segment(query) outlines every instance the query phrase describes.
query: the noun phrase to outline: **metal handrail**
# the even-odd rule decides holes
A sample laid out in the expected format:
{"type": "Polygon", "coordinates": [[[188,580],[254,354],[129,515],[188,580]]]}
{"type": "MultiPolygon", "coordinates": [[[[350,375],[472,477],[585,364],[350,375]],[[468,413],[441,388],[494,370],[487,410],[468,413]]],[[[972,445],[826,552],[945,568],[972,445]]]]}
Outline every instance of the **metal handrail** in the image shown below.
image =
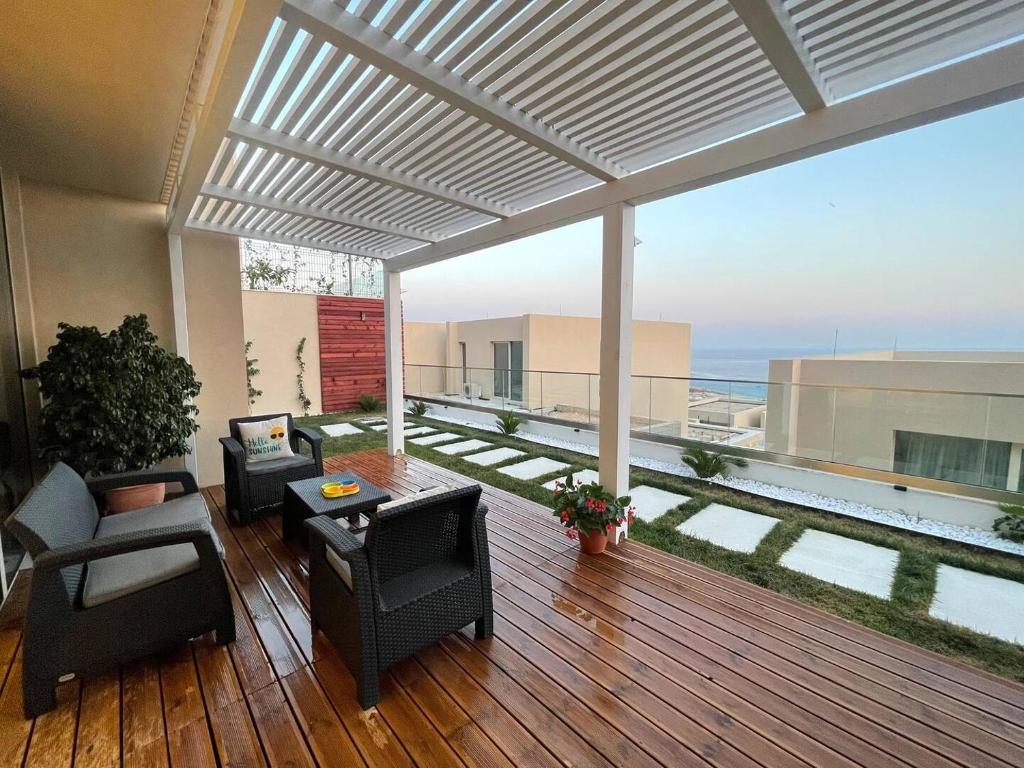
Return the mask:
{"type": "MultiPolygon", "coordinates": [[[[661,376],[638,374],[631,374],[631,378],[697,382],[703,381],[736,384],[757,384],[769,386],[792,386],[836,390],[855,391],[901,392],[915,394],[931,394],[988,397],[998,397],[1024,399],[1024,394],[1010,393],[889,387],[841,384],[825,384],[795,381],[771,381],[747,379],[736,379],[701,376],[680,377],[676,376],[661,376]]],[[[506,371],[511,369],[498,369],[479,366],[453,366],[406,363],[405,368],[426,368],[462,371],[506,371]]],[[[597,372],[565,371],[522,369],[523,374],[539,374],[585,376],[601,375],[597,372]]]]}

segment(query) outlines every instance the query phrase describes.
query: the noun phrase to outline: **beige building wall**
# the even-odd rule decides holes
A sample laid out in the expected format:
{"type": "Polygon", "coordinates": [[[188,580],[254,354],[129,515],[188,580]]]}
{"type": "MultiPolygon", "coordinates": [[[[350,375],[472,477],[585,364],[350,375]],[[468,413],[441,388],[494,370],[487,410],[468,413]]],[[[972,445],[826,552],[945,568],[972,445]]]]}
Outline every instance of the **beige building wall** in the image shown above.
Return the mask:
{"type": "Polygon", "coordinates": [[[448,375],[445,366],[449,365],[447,323],[415,322],[405,322],[403,326],[403,347],[405,367],[405,392],[422,394],[448,391],[448,375]]]}
{"type": "Polygon", "coordinates": [[[769,381],[794,383],[770,385],[766,426],[766,450],[886,470],[893,469],[896,430],[1001,441],[1013,444],[1018,458],[1024,441],[1024,397],[998,397],[1002,394],[1024,396],[1024,355],[1017,353],[899,353],[888,352],[827,358],[770,361],[769,381]],[[835,386],[877,388],[873,389],[831,389],[835,386]],[[878,389],[922,390],[917,392],[885,391],[878,389]]]}
{"type": "Polygon", "coordinates": [[[106,332],[120,324],[126,314],[146,313],[152,330],[168,350],[175,347],[169,262],[163,206],[91,192],[39,183],[22,178],[20,186],[25,253],[27,257],[38,358],[45,358],[48,347],[54,344],[58,322],[94,326],[106,332]]]}
{"type": "MultiPolygon", "coordinates": [[[[461,343],[466,345],[467,377],[483,397],[494,397],[494,342],[523,342],[523,402],[531,409],[567,406],[584,413],[588,411],[596,418],[598,407],[598,378],[600,347],[600,319],[596,318],[529,314],[523,316],[448,323],[405,323],[405,347],[409,381],[412,386],[420,374],[412,364],[442,365],[445,360],[452,370],[445,388],[447,394],[461,394],[461,343]]],[[[632,366],[635,377],[688,377],[690,372],[690,325],[681,323],[634,321],[632,366]]],[[[634,378],[631,411],[633,417],[677,424],[680,432],[687,422],[688,382],[634,378]]],[[[423,384],[424,392],[441,392],[441,382],[439,377],[423,384]]]]}
{"type": "Polygon", "coordinates": [[[202,386],[196,404],[199,409],[196,442],[199,481],[201,486],[223,483],[222,449],[217,439],[228,434],[227,423],[230,418],[246,415],[247,407],[243,346],[243,316],[240,283],[238,242],[236,238],[213,234],[186,232],[182,239],[185,292],[190,361],[202,386]]]}
{"type": "MultiPolygon", "coordinates": [[[[303,357],[305,363],[304,386],[307,396],[311,400],[310,415],[322,413],[321,378],[317,297],[311,294],[240,290],[236,281],[235,290],[240,296],[244,325],[243,346],[246,339],[254,342],[249,356],[258,359],[256,366],[262,372],[254,379],[253,386],[264,392],[250,408],[253,414],[283,412],[301,415],[302,411],[298,398],[296,349],[300,340],[305,336],[306,342],[303,357]]],[[[237,248],[235,258],[238,262],[237,248]]]]}

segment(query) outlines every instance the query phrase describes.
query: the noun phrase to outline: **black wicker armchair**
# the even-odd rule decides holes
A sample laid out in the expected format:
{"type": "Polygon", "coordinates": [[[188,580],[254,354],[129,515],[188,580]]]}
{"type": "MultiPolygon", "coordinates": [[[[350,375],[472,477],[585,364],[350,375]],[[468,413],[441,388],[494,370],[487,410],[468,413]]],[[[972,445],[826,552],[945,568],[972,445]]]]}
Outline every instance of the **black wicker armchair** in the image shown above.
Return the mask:
{"type": "Polygon", "coordinates": [[[226,503],[234,518],[241,524],[246,525],[260,518],[280,511],[286,485],[291,482],[323,475],[322,436],[316,430],[294,426],[291,414],[270,414],[229,420],[230,437],[222,438],[226,503]],[[286,429],[293,456],[248,464],[239,437],[238,424],[268,420],[283,417],[288,421],[286,429]],[[305,456],[300,453],[300,441],[307,443],[313,455],[305,456]]]}
{"type": "Polygon", "coordinates": [[[95,674],[213,630],[218,644],[235,640],[234,614],[221,559],[221,545],[211,527],[209,513],[192,475],[182,471],[152,471],[101,477],[87,482],[69,467],[58,462],[26,498],[6,524],[33,558],[33,572],[24,632],[23,681],[25,716],[32,718],[56,707],[55,687],[66,680],[95,674]],[[93,494],[114,488],[150,482],[180,483],[186,494],[163,504],[100,518],[93,494]]]}
{"type": "Polygon", "coordinates": [[[367,710],[379,700],[379,675],[389,666],[473,622],[478,639],[492,636],[493,626],[490,565],[485,519],[487,508],[480,501],[481,487],[473,486],[409,501],[390,502],[371,515],[368,527],[359,531],[348,530],[344,519],[337,521],[325,516],[311,518],[304,523],[310,528],[310,594],[313,632],[320,628],[336,647],[358,683],[359,704],[367,710]]]}

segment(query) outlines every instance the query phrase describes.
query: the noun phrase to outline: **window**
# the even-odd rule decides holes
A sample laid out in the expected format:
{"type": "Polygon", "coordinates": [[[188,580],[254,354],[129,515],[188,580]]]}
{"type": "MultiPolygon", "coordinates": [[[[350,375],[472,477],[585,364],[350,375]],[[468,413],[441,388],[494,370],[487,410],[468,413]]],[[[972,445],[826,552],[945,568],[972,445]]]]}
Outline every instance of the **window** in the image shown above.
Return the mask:
{"type": "Polygon", "coordinates": [[[463,390],[465,393],[466,386],[469,382],[467,358],[467,347],[465,342],[459,342],[460,353],[461,357],[461,366],[463,390]]]}
{"type": "Polygon", "coordinates": [[[522,402],[523,369],[523,350],[521,341],[494,342],[494,397],[522,402]]]}
{"type": "Polygon", "coordinates": [[[1012,445],[1006,442],[896,430],[893,471],[905,474],[1006,490],[1017,478],[1009,479],[1010,461],[1012,445]]]}

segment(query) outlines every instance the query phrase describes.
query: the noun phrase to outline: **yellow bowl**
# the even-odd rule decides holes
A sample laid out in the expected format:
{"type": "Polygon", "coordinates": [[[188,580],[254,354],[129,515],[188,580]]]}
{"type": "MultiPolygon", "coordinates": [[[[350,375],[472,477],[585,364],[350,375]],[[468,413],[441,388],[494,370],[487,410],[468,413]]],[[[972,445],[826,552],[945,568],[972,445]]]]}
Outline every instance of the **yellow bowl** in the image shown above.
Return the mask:
{"type": "Polygon", "coordinates": [[[353,494],[359,492],[360,488],[356,483],[352,482],[348,483],[330,482],[321,485],[321,493],[326,498],[336,498],[353,494]]]}

